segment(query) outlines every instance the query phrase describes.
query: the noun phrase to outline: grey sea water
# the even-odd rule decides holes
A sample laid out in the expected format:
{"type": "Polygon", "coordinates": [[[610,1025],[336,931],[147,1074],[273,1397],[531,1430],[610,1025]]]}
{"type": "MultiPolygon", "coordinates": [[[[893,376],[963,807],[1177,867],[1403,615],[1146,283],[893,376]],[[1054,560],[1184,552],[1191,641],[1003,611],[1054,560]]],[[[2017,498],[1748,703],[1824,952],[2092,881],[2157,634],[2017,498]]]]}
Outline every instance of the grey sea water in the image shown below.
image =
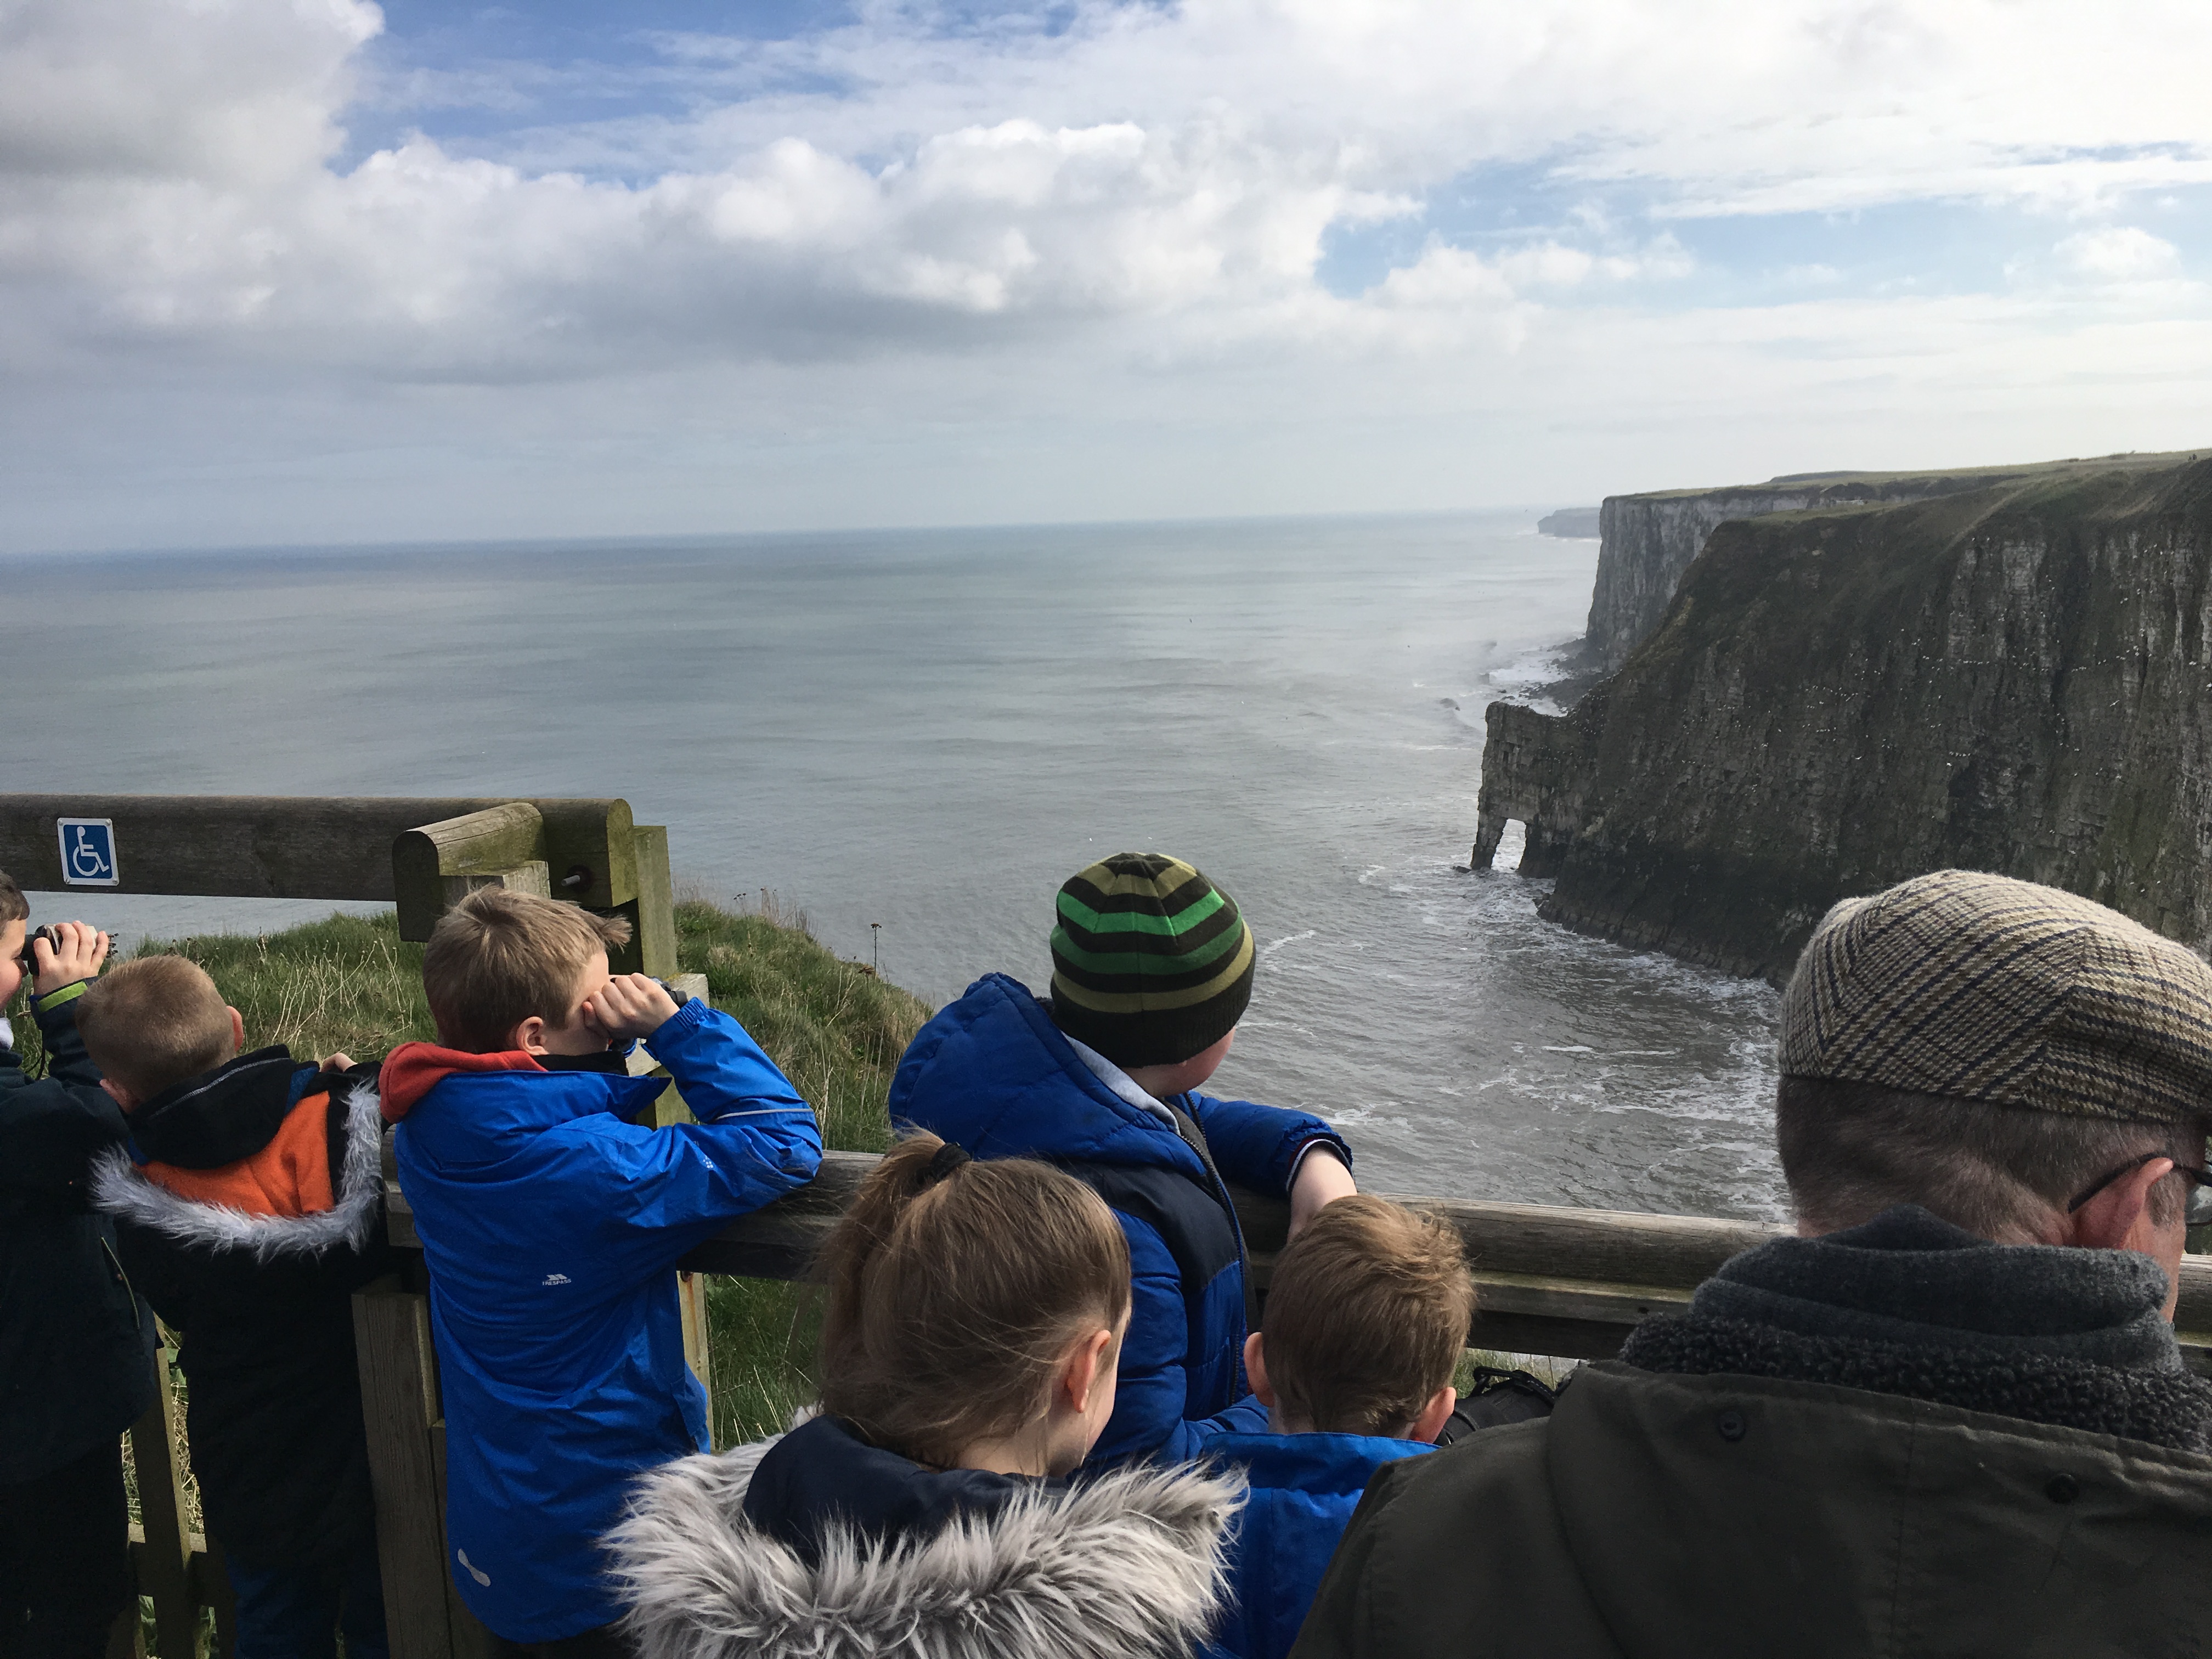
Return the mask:
{"type": "MultiPolygon", "coordinates": [[[[1262,950],[1254,1005],[1217,1088],[1319,1111],[1343,1124],[1374,1188],[1764,1218],[1780,1213],[1767,1117],[1776,1000],[1768,988],[1565,933],[1535,918],[1541,886],[1505,871],[1468,873],[1486,704],[1541,686],[1553,649],[1582,630],[1597,544],[1536,536],[1529,513],[735,538],[698,540],[0,560],[0,638],[13,672],[0,748],[9,790],[269,793],[624,795],[643,821],[667,823],[678,880],[724,901],[772,891],[805,910],[818,937],[939,1004],[994,968],[1043,987],[1053,890],[1073,868],[1118,848],[1164,849],[1199,863],[1243,905],[1262,950]]],[[[266,928],[330,906],[81,896],[33,902],[134,933],[266,928]]]]}

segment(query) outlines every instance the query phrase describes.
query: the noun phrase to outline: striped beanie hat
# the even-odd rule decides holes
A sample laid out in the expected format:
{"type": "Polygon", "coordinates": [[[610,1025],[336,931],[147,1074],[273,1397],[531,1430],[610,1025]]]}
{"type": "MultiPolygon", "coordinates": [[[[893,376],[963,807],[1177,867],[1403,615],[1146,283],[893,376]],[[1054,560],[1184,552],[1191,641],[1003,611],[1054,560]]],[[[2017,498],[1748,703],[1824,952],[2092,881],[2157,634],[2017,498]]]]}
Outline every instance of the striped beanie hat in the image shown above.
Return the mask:
{"type": "Polygon", "coordinates": [[[2189,950],[2106,907],[2061,890],[2008,878],[1956,870],[1936,872],[1832,908],[1808,943],[1783,999],[1781,1069],[1784,1075],[1868,1082],[1896,1090],[2101,1118],[2173,1121],[2212,1113],[2212,968],[2189,950]]]}
{"type": "Polygon", "coordinates": [[[1053,1018],[1062,1030],[1123,1067],[1177,1063],[1208,1048],[1233,1028],[1249,1004],[1255,960],[1252,935],[1233,901],[1191,865],[1158,854],[1117,854],[1077,873],[1061,887],[1057,899],[1057,923],[1051,934],[1053,1018]]]}

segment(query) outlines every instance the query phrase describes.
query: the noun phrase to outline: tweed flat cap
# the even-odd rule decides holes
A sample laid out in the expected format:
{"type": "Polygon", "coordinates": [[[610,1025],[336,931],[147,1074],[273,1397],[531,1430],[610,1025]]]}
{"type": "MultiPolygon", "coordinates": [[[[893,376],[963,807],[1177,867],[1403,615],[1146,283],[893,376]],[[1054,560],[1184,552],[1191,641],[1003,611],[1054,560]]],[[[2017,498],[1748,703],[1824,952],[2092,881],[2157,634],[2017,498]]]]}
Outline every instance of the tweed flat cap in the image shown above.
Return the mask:
{"type": "Polygon", "coordinates": [[[2212,968],[2188,949],[2103,906],[2056,889],[1989,874],[1945,870],[1832,908],[1807,945],[1783,999],[1781,1069],[1784,1075],[1868,1082],[1894,1089],[2076,1115],[2168,1122],[2212,1112],[2212,968]]]}

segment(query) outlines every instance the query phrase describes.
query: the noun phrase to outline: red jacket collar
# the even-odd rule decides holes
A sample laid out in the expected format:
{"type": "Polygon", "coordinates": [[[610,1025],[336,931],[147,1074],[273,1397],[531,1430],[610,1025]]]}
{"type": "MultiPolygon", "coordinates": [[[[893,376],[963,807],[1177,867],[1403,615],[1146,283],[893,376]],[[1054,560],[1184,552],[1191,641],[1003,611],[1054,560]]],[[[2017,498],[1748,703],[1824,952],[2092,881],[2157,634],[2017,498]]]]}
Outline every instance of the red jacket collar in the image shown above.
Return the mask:
{"type": "Polygon", "coordinates": [[[536,1057],[524,1051],[479,1054],[454,1050],[417,1041],[400,1045],[386,1058],[380,1076],[381,1115],[388,1122],[398,1123],[419,1100],[446,1077],[459,1072],[544,1071],[536,1057]]]}

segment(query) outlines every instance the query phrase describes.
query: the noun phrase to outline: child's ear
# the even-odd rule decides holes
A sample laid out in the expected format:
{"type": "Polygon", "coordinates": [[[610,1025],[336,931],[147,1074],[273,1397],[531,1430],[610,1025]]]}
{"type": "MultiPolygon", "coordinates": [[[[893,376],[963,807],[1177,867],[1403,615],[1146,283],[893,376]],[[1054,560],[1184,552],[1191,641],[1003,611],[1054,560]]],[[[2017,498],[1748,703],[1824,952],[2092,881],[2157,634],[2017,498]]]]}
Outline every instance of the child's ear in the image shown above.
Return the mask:
{"type": "Polygon", "coordinates": [[[228,1006],[227,1011],[230,1018],[232,1031],[232,1054],[234,1057],[243,1051],[245,1033],[242,1015],[235,1006],[228,1006]]]}
{"type": "Polygon", "coordinates": [[[1243,1348],[1243,1363],[1249,1383],[1262,1406],[1273,1410],[1278,1404],[1276,1395],[1268,1380],[1264,1358],[1264,1340],[1261,1333],[1255,1332],[1248,1335],[1243,1348]]]}
{"type": "Polygon", "coordinates": [[[103,1077],[99,1085],[114,1102],[125,1115],[129,1115],[139,1103],[137,1097],[111,1079],[103,1077]]]}
{"type": "Polygon", "coordinates": [[[544,1053],[543,1039],[548,1028],[545,1020],[541,1016],[532,1015],[521,1021],[508,1036],[505,1047],[507,1052],[544,1053]]]}
{"type": "Polygon", "coordinates": [[[1433,1443],[1449,1420],[1457,1400],[1455,1389],[1448,1384],[1431,1396],[1416,1419],[1407,1438],[1421,1443],[1433,1443]]]}
{"type": "Polygon", "coordinates": [[[1091,1397],[1105,1376],[1107,1357],[1114,1344],[1114,1332],[1102,1328],[1079,1341],[1070,1352],[1062,1381],[1066,1404],[1079,1415],[1090,1410],[1091,1397]]]}

